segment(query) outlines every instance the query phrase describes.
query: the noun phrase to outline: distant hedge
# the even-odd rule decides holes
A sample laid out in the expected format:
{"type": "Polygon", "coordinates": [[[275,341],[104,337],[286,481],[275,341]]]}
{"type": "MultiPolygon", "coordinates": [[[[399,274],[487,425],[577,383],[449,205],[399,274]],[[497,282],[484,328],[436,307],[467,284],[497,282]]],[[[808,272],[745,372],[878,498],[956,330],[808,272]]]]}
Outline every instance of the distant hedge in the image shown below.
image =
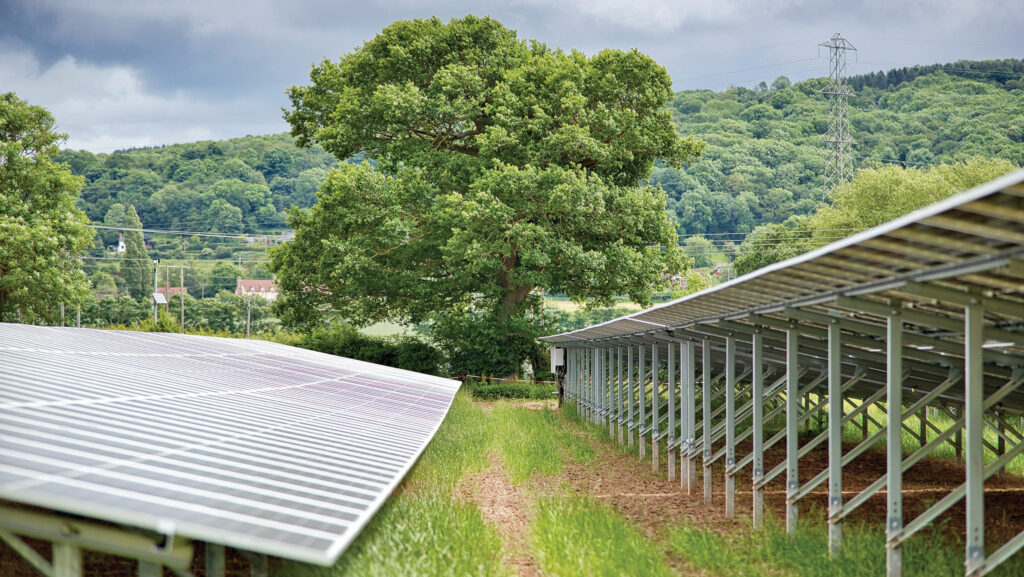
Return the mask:
{"type": "Polygon", "coordinates": [[[501,399],[544,400],[556,399],[557,385],[553,383],[536,383],[517,381],[471,381],[465,382],[465,387],[471,394],[474,399],[487,401],[501,399]]]}
{"type": "Polygon", "coordinates": [[[365,335],[351,327],[339,327],[328,330],[321,330],[305,335],[293,335],[277,339],[286,344],[330,354],[428,374],[442,375],[444,366],[444,357],[436,347],[415,337],[377,337],[365,335]]]}

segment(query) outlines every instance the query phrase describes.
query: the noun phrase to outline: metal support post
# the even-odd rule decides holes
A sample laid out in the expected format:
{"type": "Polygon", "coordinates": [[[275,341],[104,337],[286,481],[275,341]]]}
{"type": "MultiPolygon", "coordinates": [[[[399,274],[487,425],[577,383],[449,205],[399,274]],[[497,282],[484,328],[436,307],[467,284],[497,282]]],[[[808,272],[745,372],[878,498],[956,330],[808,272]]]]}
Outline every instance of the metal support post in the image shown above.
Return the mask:
{"type": "Polygon", "coordinates": [[[658,346],[656,343],[651,346],[651,368],[652,374],[651,378],[652,386],[652,426],[651,428],[652,470],[658,470],[659,464],[659,423],[660,387],[660,378],[659,374],[660,370],[658,354],[658,346]]]}
{"type": "Polygon", "coordinates": [[[764,506],[764,487],[760,484],[764,476],[763,442],[763,396],[764,381],[763,370],[763,337],[758,327],[752,336],[752,448],[753,520],[754,528],[759,529],[763,528],[764,506]]]}
{"type": "Polygon", "coordinates": [[[799,388],[798,350],[799,342],[799,333],[795,324],[790,324],[786,332],[786,369],[787,373],[786,390],[786,464],[787,476],[786,493],[787,497],[786,506],[786,528],[788,534],[795,534],[798,512],[797,503],[795,499],[795,494],[799,487],[798,472],[798,457],[799,443],[798,432],[799,408],[798,404],[800,399],[799,388]]]}
{"type": "Polygon", "coordinates": [[[675,445],[677,424],[676,419],[677,412],[676,405],[675,380],[675,360],[673,343],[668,343],[666,347],[667,349],[667,415],[668,419],[667,446],[667,466],[668,470],[667,475],[669,481],[675,480],[676,476],[676,450],[675,445]]]}
{"type": "Polygon", "coordinates": [[[617,401],[616,405],[617,425],[617,439],[619,444],[622,445],[624,441],[624,425],[623,390],[624,386],[623,373],[623,352],[622,347],[617,347],[617,360],[616,364],[617,372],[617,382],[616,397],[617,401]]]}
{"type": "Polygon", "coordinates": [[[157,563],[139,560],[137,569],[139,577],[163,577],[163,569],[161,565],[157,563]]]}
{"type": "Polygon", "coordinates": [[[640,459],[646,458],[646,438],[645,434],[646,430],[646,361],[645,357],[646,347],[641,344],[638,348],[639,353],[638,364],[638,374],[639,372],[638,387],[639,419],[638,430],[638,454],[640,459]]]}
{"type": "Polygon", "coordinates": [[[927,443],[928,417],[928,406],[922,408],[919,414],[919,437],[920,447],[924,447],[927,443]]]}
{"type": "MultiPolygon", "coordinates": [[[[998,432],[996,454],[997,458],[1005,454],[1006,424],[1001,411],[995,411],[994,413],[998,421],[997,426],[998,432]]],[[[1005,476],[1005,467],[1001,467],[997,473],[997,477],[1001,479],[1005,476]]]]}
{"type": "Polygon", "coordinates": [[[54,573],[54,577],[82,577],[83,573],[82,551],[79,547],[73,544],[64,542],[54,542],[52,548],[52,555],[53,559],[52,564],[54,573]]]}
{"type": "Polygon", "coordinates": [[[887,341],[886,345],[887,369],[887,516],[886,528],[887,554],[886,572],[888,577],[898,577],[902,575],[902,546],[896,539],[903,528],[902,499],[902,432],[903,412],[902,393],[903,381],[902,344],[903,333],[902,321],[898,310],[893,310],[887,318],[887,341]]]}
{"type": "Polygon", "coordinates": [[[829,554],[834,557],[838,555],[841,549],[842,533],[842,521],[837,516],[842,508],[842,424],[843,420],[841,334],[841,329],[838,320],[833,320],[828,327],[828,385],[828,448],[829,486],[828,515],[828,536],[829,554]]]}
{"type": "Polygon", "coordinates": [[[985,562],[984,519],[984,436],[984,402],[983,383],[984,379],[983,350],[983,307],[979,303],[965,307],[964,331],[965,385],[966,448],[966,556],[965,560],[966,574],[970,576],[979,573],[985,562]]]}
{"type": "Polygon", "coordinates": [[[254,554],[250,556],[251,573],[251,577],[268,577],[269,573],[268,566],[268,560],[266,555],[258,554],[254,554]]]}
{"type": "Polygon", "coordinates": [[[695,345],[694,341],[686,341],[685,349],[686,366],[684,370],[685,387],[687,392],[685,399],[685,416],[686,429],[685,436],[686,444],[684,473],[686,490],[689,495],[696,489],[696,464],[694,460],[694,455],[696,428],[696,411],[695,407],[696,385],[696,368],[695,345]]]}
{"type": "Polygon", "coordinates": [[[629,446],[633,446],[634,442],[634,417],[635,377],[634,365],[633,346],[631,345],[627,347],[627,378],[628,398],[627,403],[628,407],[627,440],[629,446]]]}
{"type": "Polygon", "coordinates": [[[591,423],[597,423],[599,418],[599,405],[598,405],[600,394],[600,349],[594,348],[592,351],[592,380],[591,411],[591,423]]]}
{"type": "Polygon", "coordinates": [[[224,577],[225,573],[225,546],[206,542],[205,547],[205,565],[207,577],[224,577]]]}
{"type": "Polygon", "coordinates": [[[735,514],[735,475],[732,470],[736,463],[735,454],[735,406],[736,372],[735,368],[736,354],[735,337],[729,335],[726,339],[726,380],[725,384],[726,422],[726,455],[725,468],[726,474],[725,483],[726,517],[731,519],[735,514]]]}
{"type": "Polygon", "coordinates": [[[709,505],[712,500],[712,476],[711,463],[712,459],[711,414],[711,387],[712,373],[710,339],[706,336],[702,343],[702,438],[703,457],[702,461],[704,476],[704,500],[709,505]]]}

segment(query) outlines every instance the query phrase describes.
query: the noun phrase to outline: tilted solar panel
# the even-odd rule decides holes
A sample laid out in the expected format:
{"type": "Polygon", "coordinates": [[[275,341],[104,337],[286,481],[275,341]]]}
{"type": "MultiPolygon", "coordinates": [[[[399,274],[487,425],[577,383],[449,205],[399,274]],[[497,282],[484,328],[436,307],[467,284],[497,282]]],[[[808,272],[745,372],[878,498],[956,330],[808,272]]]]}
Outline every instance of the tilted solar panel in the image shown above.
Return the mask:
{"type": "Polygon", "coordinates": [[[405,475],[440,426],[460,385],[455,381],[261,341],[169,334],[44,327],[0,323],[0,498],[286,558],[327,565],[333,563],[405,475]]]}

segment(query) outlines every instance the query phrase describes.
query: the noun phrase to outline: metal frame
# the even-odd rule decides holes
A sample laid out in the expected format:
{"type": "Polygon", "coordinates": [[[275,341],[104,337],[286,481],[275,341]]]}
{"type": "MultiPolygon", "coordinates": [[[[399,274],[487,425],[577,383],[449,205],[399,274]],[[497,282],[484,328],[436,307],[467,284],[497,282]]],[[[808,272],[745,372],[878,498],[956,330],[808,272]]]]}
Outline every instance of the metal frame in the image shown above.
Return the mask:
{"type": "Polygon", "coordinates": [[[789,532],[797,530],[799,501],[827,480],[829,554],[841,552],[844,519],[883,487],[887,488],[886,541],[887,575],[902,574],[902,544],[961,499],[966,501],[965,575],[985,575],[1024,547],[1024,531],[986,555],[984,503],[985,481],[1024,452],[1024,433],[1012,424],[1024,411],[1024,233],[1024,169],[877,228],[679,300],[584,329],[544,338],[560,348],[626,346],[629,360],[635,347],[641,355],[639,374],[641,457],[647,430],[652,432],[653,466],[657,466],[658,438],[666,436],[670,456],[669,479],[674,475],[674,448],[679,448],[681,490],[694,493],[698,458],[704,471],[704,500],[711,503],[712,463],[725,459],[725,503],[727,516],[735,514],[735,477],[748,464],[752,470],[754,527],[763,527],[764,485],[786,472],[786,525],[789,532]],[[914,519],[906,520],[902,505],[903,474],[937,447],[948,442],[964,462],[965,482],[914,519]],[[844,500],[842,469],[885,438],[886,473],[858,494],[844,500]],[[804,484],[799,483],[799,458],[826,442],[829,465],[804,484]],[[659,350],[666,352],[668,429],[662,432],[659,350]],[[764,451],[780,441],[786,444],[786,460],[769,472],[764,470],[764,451]],[[861,428],[862,441],[845,451],[841,438],[845,425],[861,428]],[[784,413],[784,429],[766,439],[765,425],[784,413]],[[904,430],[920,447],[903,457],[904,430]],[[804,442],[799,433],[815,422],[822,431],[804,442]],[[751,454],[737,456],[736,445],[752,436],[751,454]],[[954,423],[942,430],[929,413],[947,415],[954,423]],[[651,379],[650,413],[646,413],[648,375],[651,379]],[[984,438],[986,426],[997,436],[993,443],[984,438]],[[884,408],[884,423],[869,413],[884,408]],[[985,466],[984,451],[992,451],[995,459],[985,466]],[[725,402],[712,411],[712,400],[721,396],[725,402]],[[644,354],[650,348],[650,373],[644,354]]]}

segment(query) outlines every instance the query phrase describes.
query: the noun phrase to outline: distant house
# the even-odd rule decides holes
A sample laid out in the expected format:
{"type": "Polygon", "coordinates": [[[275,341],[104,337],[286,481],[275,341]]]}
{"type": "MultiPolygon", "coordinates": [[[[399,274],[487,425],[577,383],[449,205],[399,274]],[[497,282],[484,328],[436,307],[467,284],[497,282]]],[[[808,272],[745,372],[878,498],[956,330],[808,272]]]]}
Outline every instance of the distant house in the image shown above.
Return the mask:
{"type": "Polygon", "coordinates": [[[117,249],[117,253],[126,253],[126,245],[123,234],[120,234],[119,237],[117,249]]]}
{"type": "Polygon", "coordinates": [[[156,293],[164,295],[165,298],[176,295],[183,292],[186,295],[188,295],[188,291],[187,287],[177,287],[173,286],[169,287],[163,286],[158,286],[156,289],[156,293]]]}
{"type": "Polygon", "coordinates": [[[266,279],[244,279],[237,276],[235,294],[240,297],[249,296],[259,296],[270,302],[277,300],[278,296],[278,289],[274,280],[266,279]]]}

